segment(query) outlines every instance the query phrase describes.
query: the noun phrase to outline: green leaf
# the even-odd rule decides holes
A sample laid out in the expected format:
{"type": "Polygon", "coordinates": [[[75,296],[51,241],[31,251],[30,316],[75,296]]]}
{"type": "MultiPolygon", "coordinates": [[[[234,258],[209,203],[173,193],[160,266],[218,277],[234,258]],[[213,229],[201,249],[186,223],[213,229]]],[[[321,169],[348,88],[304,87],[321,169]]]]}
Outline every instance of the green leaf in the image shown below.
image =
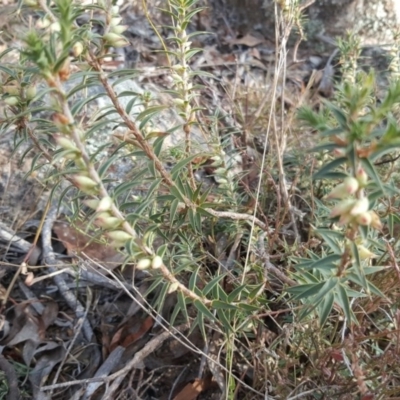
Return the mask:
{"type": "MultiPolygon", "coordinates": [[[[119,77],[126,76],[130,78],[135,78],[140,72],[139,70],[131,69],[118,69],[120,70],[113,71],[109,73],[108,74],[108,79],[119,77]]],[[[86,5],[85,8],[87,8],[86,5]]]]}
{"type": "Polygon", "coordinates": [[[326,151],[330,152],[339,147],[339,148],[341,147],[334,143],[325,143],[314,147],[312,149],[308,150],[308,153],[312,153],[326,151]]]}
{"type": "Polygon", "coordinates": [[[375,167],[368,158],[361,158],[360,161],[362,165],[366,172],[378,186],[382,191],[382,193],[384,193],[384,189],[378,173],[375,168],[375,167]]]}
{"type": "Polygon", "coordinates": [[[326,164],[315,174],[314,173],[313,180],[325,179],[327,173],[336,168],[347,162],[347,158],[345,157],[341,157],[336,159],[335,159],[330,162],[326,164]]]}
{"type": "Polygon", "coordinates": [[[101,86],[101,83],[96,80],[97,81],[91,81],[87,82],[87,81],[84,82],[79,85],[74,86],[67,94],[66,98],[70,99],[73,95],[82,90],[85,90],[92,87],[101,86]]]}
{"type": "Polygon", "coordinates": [[[181,291],[178,291],[177,294],[178,305],[179,305],[181,311],[185,319],[185,321],[189,321],[189,316],[187,310],[187,302],[185,298],[185,297],[181,291]]]}
{"type": "Polygon", "coordinates": [[[348,174],[344,173],[345,172],[335,171],[331,171],[333,172],[328,172],[324,174],[324,179],[333,180],[342,180],[348,177],[348,174]]]}
{"type": "Polygon", "coordinates": [[[170,173],[171,175],[173,180],[175,181],[178,175],[183,169],[184,167],[196,158],[202,155],[203,154],[194,154],[180,161],[172,168],[170,173]]]}
{"type": "Polygon", "coordinates": [[[236,304],[238,308],[244,311],[252,313],[252,312],[256,312],[260,311],[260,306],[257,306],[246,303],[238,303],[236,304]]]}
{"type": "Polygon", "coordinates": [[[321,300],[327,296],[338,284],[339,282],[339,278],[335,276],[328,279],[320,290],[318,294],[312,300],[313,303],[319,304],[321,300]]]}
{"type": "Polygon", "coordinates": [[[176,198],[171,202],[170,211],[170,222],[172,227],[173,225],[173,224],[175,220],[177,209],[179,204],[179,200],[176,198]]]}
{"type": "Polygon", "coordinates": [[[106,158],[105,161],[98,168],[98,173],[101,178],[104,178],[106,173],[110,167],[114,164],[118,162],[118,159],[121,157],[119,153],[118,155],[118,150],[119,150],[126,145],[122,142],[118,148],[112,153],[115,153],[106,158]]]}
{"type": "Polygon", "coordinates": [[[173,195],[181,202],[185,203],[184,197],[183,197],[181,193],[176,186],[171,186],[169,189],[172,195],[173,195]]]}
{"type": "Polygon", "coordinates": [[[0,65],[0,71],[2,71],[4,72],[15,79],[16,81],[17,79],[17,74],[16,76],[17,71],[4,66],[5,65],[0,65]]]}
{"type": "Polygon", "coordinates": [[[146,200],[150,199],[153,197],[153,193],[156,191],[163,180],[162,178],[157,178],[159,179],[155,179],[148,189],[147,188],[146,200]]]}
{"type": "Polygon", "coordinates": [[[347,127],[347,116],[342,109],[330,102],[326,102],[326,106],[332,113],[339,124],[339,125],[343,132],[347,127]]]}
{"type": "MultiPolygon", "coordinates": [[[[115,87],[126,81],[129,81],[133,79],[139,75],[139,73],[135,74],[137,75],[133,74],[131,76],[127,76],[121,77],[114,81],[112,85],[115,87]]],[[[136,94],[134,95],[138,95],[140,94],[136,94]]]]}
{"type": "Polygon", "coordinates": [[[142,121],[146,118],[148,117],[152,117],[157,114],[166,109],[167,109],[167,107],[162,105],[156,105],[158,106],[153,106],[149,107],[145,110],[140,113],[136,118],[138,121],[142,121]]]}
{"type": "Polygon", "coordinates": [[[212,293],[211,297],[214,299],[218,299],[224,302],[227,302],[228,300],[228,296],[224,290],[221,286],[222,285],[215,285],[212,289],[212,293]]]}
{"type": "Polygon", "coordinates": [[[325,284],[325,282],[320,282],[316,284],[307,284],[286,288],[286,291],[294,295],[293,299],[298,300],[304,298],[310,297],[316,295],[322,289],[325,284]]]}
{"type": "Polygon", "coordinates": [[[129,100],[125,107],[125,110],[128,115],[130,115],[134,106],[136,107],[140,104],[136,102],[139,100],[135,97],[133,97],[133,98],[129,100]]]}
{"type": "Polygon", "coordinates": [[[335,135],[339,135],[339,134],[343,133],[343,129],[340,127],[336,127],[338,128],[334,128],[328,129],[328,128],[322,131],[321,134],[322,137],[326,137],[335,135]]]}
{"type": "Polygon", "coordinates": [[[147,173],[146,169],[143,169],[138,172],[139,173],[129,181],[123,183],[119,185],[114,189],[113,194],[116,198],[117,197],[123,194],[127,194],[130,190],[142,182],[143,182],[143,176],[147,173]]]}
{"type": "Polygon", "coordinates": [[[167,137],[167,135],[165,136],[159,137],[155,140],[153,144],[153,148],[154,152],[157,157],[160,157],[161,151],[162,151],[163,145],[164,142],[167,137]]]}
{"type": "Polygon", "coordinates": [[[319,322],[321,327],[325,324],[330,314],[333,307],[334,301],[334,294],[330,292],[322,299],[318,307],[319,311],[319,322]]]}
{"type": "Polygon", "coordinates": [[[327,229],[318,229],[317,228],[316,233],[321,236],[326,243],[334,253],[342,255],[343,251],[343,245],[341,245],[337,242],[343,242],[345,238],[343,234],[342,233],[327,229]]]}
{"type": "Polygon", "coordinates": [[[224,309],[218,309],[217,311],[217,315],[224,328],[225,332],[233,332],[233,329],[230,320],[227,316],[224,309]]]}
{"type": "Polygon", "coordinates": [[[226,274],[216,275],[210,282],[208,282],[202,291],[203,296],[207,296],[207,295],[214,287],[216,285],[223,279],[225,278],[226,274]]]}
{"type": "Polygon", "coordinates": [[[114,122],[111,120],[109,120],[105,119],[107,120],[102,120],[92,125],[85,133],[85,139],[89,138],[96,132],[110,124],[114,122]]]}
{"type": "Polygon", "coordinates": [[[189,284],[188,286],[189,290],[194,291],[196,287],[197,283],[197,279],[199,270],[199,267],[193,271],[193,272],[189,280],[189,284]]]}
{"type": "Polygon", "coordinates": [[[191,59],[192,57],[198,53],[203,51],[202,49],[198,48],[193,48],[191,49],[186,51],[185,53],[185,57],[187,61],[191,59]]]}
{"type": "Polygon", "coordinates": [[[71,111],[72,115],[75,116],[81,111],[83,107],[87,105],[89,103],[97,99],[108,95],[105,93],[99,93],[92,96],[83,99],[72,106],[71,111]]]}
{"type": "Polygon", "coordinates": [[[199,300],[194,300],[193,303],[194,305],[200,313],[211,321],[214,321],[215,319],[214,315],[211,312],[204,303],[199,300]]]}
{"type": "Polygon", "coordinates": [[[207,336],[205,328],[204,319],[204,314],[200,312],[199,312],[190,330],[190,333],[193,332],[197,325],[202,335],[204,340],[207,340],[207,336]]]}
{"type": "Polygon", "coordinates": [[[189,208],[188,211],[189,222],[191,227],[193,230],[194,231],[198,233],[201,229],[201,225],[197,222],[199,222],[196,214],[196,209],[189,208]]]}
{"type": "Polygon", "coordinates": [[[353,171],[356,171],[358,160],[358,158],[356,150],[354,143],[349,144],[348,159],[350,163],[350,167],[351,167],[353,171]]]}
{"type": "Polygon", "coordinates": [[[238,310],[239,308],[237,305],[225,302],[218,300],[213,300],[212,303],[212,308],[218,309],[233,310],[238,310]]]}
{"type": "Polygon", "coordinates": [[[154,308],[156,308],[159,313],[161,313],[164,307],[165,300],[168,293],[168,290],[170,286],[168,283],[163,282],[162,286],[161,284],[161,289],[154,304],[154,308]]]}
{"type": "Polygon", "coordinates": [[[186,180],[185,183],[183,183],[179,175],[175,181],[175,183],[177,187],[183,195],[184,194],[187,198],[191,198],[193,194],[193,192],[186,180]]]}
{"type": "Polygon", "coordinates": [[[342,283],[338,285],[335,298],[337,302],[341,307],[348,322],[349,323],[353,321],[351,308],[350,307],[349,297],[346,288],[342,283]]]}
{"type": "MultiPolygon", "coordinates": [[[[340,261],[342,256],[339,254],[332,254],[313,262],[309,265],[307,267],[303,266],[303,268],[310,269],[330,269],[338,267],[334,264],[339,261],[340,261]]],[[[297,268],[300,265],[296,265],[297,268]]]]}
{"type": "MultiPolygon", "coordinates": [[[[176,303],[170,318],[169,319],[169,323],[173,326],[175,322],[177,317],[182,310],[181,309],[179,302],[176,303]]],[[[187,322],[187,321],[188,320],[184,321],[187,322]]]]}
{"type": "Polygon", "coordinates": [[[147,164],[148,170],[150,174],[151,174],[153,178],[157,178],[158,174],[157,169],[155,163],[155,161],[151,160],[149,160],[147,164]]]}
{"type": "Polygon", "coordinates": [[[320,113],[316,113],[311,107],[307,106],[303,106],[298,110],[297,114],[297,118],[301,121],[305,122],[311,127],[321,131],[322,130],[326,128],[326,118],[320,113]]]}
{"type": "Polygon", "coordinates": [[[245,298],[247,298],[248,292],[247,287],[248,289],[248,284],[244,284],[237,287],[229,293],[228,298],[228,302],[230,303],[238,300],[243,297],[242,295],[245,291],[245,298]]]}
{"type": "Polygon", "coordinates": [[[0,53],[0,59],[10,52],[15,50],[15,48],[11,47],[8,48],[4,50],[0,53]]]}
{"type": "Polygon", "coordinates": [[[367,280],[368,288],[368,292],[376,295],[382,298],[387,299],[387,298],[383,292],[381,292],[379,288],[375,286],[372,282],[368,281],[367,280]]]}
{"type": "Polygon", "coordinates": [[[368,284],[364,273],[363,272],[362,266],[357,246],[353,241],[351,245],[352,252],[354,257],[353,267],[355,267],[353,269],[356,273],[361,283],[361,285],[364,289],[368,291],[368,284]]]}

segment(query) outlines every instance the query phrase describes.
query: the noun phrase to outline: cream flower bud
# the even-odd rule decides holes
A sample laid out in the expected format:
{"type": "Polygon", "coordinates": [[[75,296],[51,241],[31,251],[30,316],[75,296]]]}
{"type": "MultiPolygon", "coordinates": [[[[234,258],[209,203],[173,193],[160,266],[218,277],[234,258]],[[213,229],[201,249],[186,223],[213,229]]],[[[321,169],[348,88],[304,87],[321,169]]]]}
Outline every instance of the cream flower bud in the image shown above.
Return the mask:
{"type": "Polygon", "coordinates": [[[118,227],[122,222],[120,219],[113,216],[106,212],[102,213],[100,213],[97,217],[95,221],[95,224],[100,227],[106,229],[114,229],[118,227]]]}
{"type": "Polygon", "coordinates": [[[74,142],[62,135],[58,134],[54,134],[53,136],[57,144],[61,147],[67,150],[69,150],[78,151],[78,150],[74,142]]]}
{"type": "Polygon", "coordinates": [[[77,187],[82,191],[86,193],[91,194],[93,193],[95,188],[98,186],[97,183],[90,178],[82,175],[76,175],[72,177],[72,180],[77,187]]]}
{"type": "Polygon", "coordinates": [[[111,27],[111,32],[112,32],[119,35],[126,31],[128,27],[127,25],[119,25],[111,27]]]}
{"type": "Polygon", "coordinates": [[[37,90],[35,86],[29,86],[26,90],[26,98],[27,100],[31,100],[36,96],[37,92],[37,90]]]}
{"type": "Polygon", "coordinates": [[[113,203],[113,201],[111,197],[107,196],[100,200],[99,204],[96,210],[96,212],[99,212],[108,211],[111,207],[113,203]]]}
{"type": "Polygon", "coordinates": [[[350,215],[354,216],[358,216],[359,214],[366,213],[368,210],[369,206],[369,202],[368,197],[363,197],[365,198],[359,199],[357,200],[354,205],[351,209],[350,211],[350,215]]]}
{"type": "Polygon", "coordinates": [[[8,96],[10,97],[6,97],[4,100],[5,103],[10,106],[15,106],[20,103],[18,102],[20,101],[19,97],[15,96],[8,96]]]}
{"type": "Polygon", "coordinates": [[[363,260],[368,260],[368,259],[377,257],[376,254],[375,254],[369,250],[369,249],[362,245],[358,245],[357,247],[360,259],[363,260]]]}
{"type": "Polygon", "coordinates": [[[355,217],[348,213],[341,215],[340,219],[338,223],[339,226],[343,226],[348,224],[352,222],[354,218],[355,217]]]}
{"type": "Polygon", "coordinates": [[[348,196],[356,193],[359,187],[359,184],[356,178],[352,177],[347,177],[342,183],[338,185],[328,194],[327,198],[335,198],[342,199],[348,196]]]}
{"type": "Polygon", "coordinates": [[[110,32],[103,36],[103,39],[108,42],[111,46],[116,47],[123,47],[128,45],[129,44],[127,40],[122,36],[118,34],[110,32]]]}
{"type": "Polygon", "coordinates": [[[179,283],[178,282],[174,282],[169,286],[168,291],[167,293],[170,294],[176,291],[179,287],[179,283]]]}
{"type": "Polygon", "coordinates": [[[362,187],[366,185],[368,180],[368,176],[365,170],[360,166],[357,169],[356,173],[356,177],[359,184],[362,187]]]}
{"type": "Polygon", "coordinates": [[[60,22],[53,22],[50,26],[50,28],[49,28],[52,33],[56,32],[60,32],[61,31],[61,27],[59,23],[60,22]]]}
{"type": "Polygon", "coordinates": [[[114,244],[123,244],[127,242],[128,240],[132,239],[132,236],[124,231],[120,230],[114,230],[116,231],[111,231],[106,233],[106,236],[113,240],[114,242],[114,244]]]}
{"type": "Polygon", "coordinates": [[[27,6],[34,7],[38,6],[38,4],[37,0],[23,0],[23,3],[27,6]]]}
{"type": "Polygon", "coordinates": [[[161,257],[157,255],[153,258],[151,266],[154,269],[159,269],[163,265],[163,261],[161,257]]]}
{"type": "Polygon", "coordinates": [[[136,269],[140,270],[144,270],[150,268],[152,261],[149,259],[140,259],[136,265],[136,269]]]}
{"type": "Polygon", "coordinates": [[[80,42],[76,42],[73,46],[72,51],[73,49],[73,54],[75,58],[79,57],[82,53],[84,48],[82,43],[80,42]]]}
{"type": "Polygon", "coordinates": [[[96,210],[100,202],[98,199],[86,199],[88,200],[84,200],[83,203],[90,208],[96,210]]]}
{"type": "Polygon", "coordinates": [[[335,205],[331,212],[330,217],[332,218],[348,213],[350,210],[354,205],[356,201],[357,200],[351,199],[345,199],[335,205]]]}
{"type": "Polygon", "coordinates": [[[369,212],[365,212],[363,213],[358,215],[356,218],[357,223],[364,226],[370,225],[372,221],[372,217],[370,213],[369,212]]]}
{"type": "Polygon", "coordinates": [[[36,23],[36,28],[40,29],[44,29],[50,26],[51,24],[51,20],[49,18],[45,17],[44,18],[38,19],[36,23]]]}
{"type": "Polygon", "coordinates": [[[186,105],[184,104],[186,104],[184,100],[178,98],[174,98],[176,99],[173,99],[173,103],[178,106],[182,106],[182,107],[186,105]]]}
{"type": "Polygon", "coordinates": [[[110,26],[113,27],[119,25],[121,23],[122,19],[121,17],[113,17],[110,22],[110,26]]]}
{"type": "Polygon", "coordinates": [[[371,225],[374,229],[381,230],[383,226],[381,221],[377,213],[371,210],[369,212],[371,216],[371,225]]]}

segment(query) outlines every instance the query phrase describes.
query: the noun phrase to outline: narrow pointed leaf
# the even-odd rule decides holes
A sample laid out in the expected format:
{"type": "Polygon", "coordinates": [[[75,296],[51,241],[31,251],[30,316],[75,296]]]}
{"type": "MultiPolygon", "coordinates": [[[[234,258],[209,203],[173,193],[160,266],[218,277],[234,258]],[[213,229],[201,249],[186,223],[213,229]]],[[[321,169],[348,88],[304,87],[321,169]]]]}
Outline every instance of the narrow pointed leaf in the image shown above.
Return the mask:
{"type": "Polygon", "coordinates": [[[337,168],[342,165],[347,161],[347,157],[343,157],[335,159],[324,166],[313,176],[313,180],[324,179],[326,175],[327,172],[331,172],[333,169],[337,168]]]}

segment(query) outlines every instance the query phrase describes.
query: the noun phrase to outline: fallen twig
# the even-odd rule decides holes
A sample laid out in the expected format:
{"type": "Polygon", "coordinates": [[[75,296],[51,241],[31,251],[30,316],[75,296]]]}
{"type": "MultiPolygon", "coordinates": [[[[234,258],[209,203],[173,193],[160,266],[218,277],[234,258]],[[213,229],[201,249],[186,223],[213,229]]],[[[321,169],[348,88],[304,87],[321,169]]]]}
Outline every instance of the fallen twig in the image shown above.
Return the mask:
{"type": "Polygon", "coordinates": [[[13,245],[19,250],[22,252],[27,252],[31,249],[32,244],[16,235],[16,233],[6,225],[4,223],[0,222],[0,239],[8,243],[13,245]]]}
{"type": "MultiPolygon", "coordinates": [[[[57,381],[61,373],[63,367],[67,359],[70,355],[72,349],[82,329],[83,324],[87,317],[88,311],[89,311],[92,298],[91,292],[90,291],[90,295],[88,295],[86,303],[87,303],[85,313],[85,315],[79,319],[78,320],[76,325],[74,328],[74,332],[75,330],[74,336],[70,342],[63,358],[59,365],[56,373],[53,380],[54,385],[57,381]]],[[[50,395],[52,395],[52,392],[50,392],[50,395]]]]}
{"type": "Polygon", "coordinates": [[[41,390],[43,391],[47,391],[77,385],[86,385],[92,382],[100,382],[105,383],[113,381],[120,376],[124,376],[131,370],[140,366],[145,358],[159,348],[163,342],[175,333],[172,331],[177,331],[181,332],[189,329],[190,325],[191,324],[187,323],[179,326],[166,331],[155,337],[145,345],[143,349],[137,352],[134,357],[125,367],[113,374],[109,376],[98,377],[72,381],[42,387],[41,390]]]}
{"type": "MultiPolygon", "coordinates": [[[[51,205],[48,215],[43,225],[42,234],[42,239],[44,262],[51,273],[55,273],[57,270],[53,265],[58,265],[51,243],[51,239],[52,235],[51,232],[53,224],[57,216],[57,206],[51,205]]],[[[64,298],[69,306],[75,313],[78,319],[85,316],[85,310],[84,308],[76,297],[68,287],[62,275],[55,275],[53,279],[59,289],[60,293],[64,298]]],[[[83,323],[82,330],[85,337],[89,342],[93,340],[94,334],[89,322],[85,319],[83,323]]]]}
{"type": "MultiPolygon", "coordinates": [[[[121,346],[117,346],[109,355],[100,368],[96,371],[95,377],[99,377],[106,376],[117,366],[121,359],[125,350],[125,348],[121,346]]],[[[102,384],[102,382],[93,382],[88,385],[82,400],[90,399],[91,397],[102,384]]],[[[105,399],[114,398],[110,396],[105,399]]]]}

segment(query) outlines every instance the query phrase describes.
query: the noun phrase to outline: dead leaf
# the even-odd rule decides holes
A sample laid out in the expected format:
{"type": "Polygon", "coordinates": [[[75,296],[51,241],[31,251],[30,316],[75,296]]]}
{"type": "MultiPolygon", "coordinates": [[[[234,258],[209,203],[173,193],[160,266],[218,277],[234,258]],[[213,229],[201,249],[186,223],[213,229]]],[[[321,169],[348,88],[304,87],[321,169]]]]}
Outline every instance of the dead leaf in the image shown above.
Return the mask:
{"type": "Polygon", "coordinates": [[[125,348],[134,343],[146,334],[152,327],[154,323],[153,317],[149,316],[143,321],[143,322],[139,330],[138,331],[127,336],[122,343],[122,346],[125,347],[125,348]]]}
{"type": "Polygon", "coordinates": [[[195,379],[194,382],[188,384],[175,396],[173,400],[195,400],[201,392],[205,390],[209,386],[205,380],[201,379],[195,379]]]}
{"type": "Polygon", "coordinates": [[[374,395],[372,394],[366,394],[362,396],[361,400],[372,400],[374,399],[374,395]]]}
{"type": "Polygon", "coordinates": [[[69,256],[74,256],[78,255],[83,258],[95,260],[105,267],[111,270],[122,264],[124,260],[124,256],[116,251],[113,247],[95,240],[90,234],[86,234],[64,221],[58,221],[54,224],[53,229],[58,238],[67,250],[69,256]]]}
{"type": "Polygon", "coordinates": [[[39,323],[36,317],[31,314],[29,314],[27,310],[28,302],[24,302],[15,306],[13,310],[6,317],[12,326],[6,338],[1,341],[1,345],[12,346],[30,339],[31,340],[38,342],[40,341],[39,328],[39,323]]]}
{"type": "Polygon", "coordinates": [[[58,304],[54,301],[50,301],[48,302],[47,302],[40,318],[43,324],[45,330],[55,321],[58,315],[58,311],[59,309],[58,304]]]}
{"type": "Polygon", "coordinates": [[[256,37],[249,34],[246,34],[246,35],[240,38],[232,39],[229,40],[228,43],[234,45],[232,44],[241,45],[245,45],[249,47],[253,47],[266,42],[267,41],[263,38],[256,37]]]}
{"type": "Polygon", "coordinates": [[[112,352],[119,344],[121,340],[122,335],[125,329],[126,329],[125,326],[124,326],[117,330],[117,331],[113,336],[111,340],[111,342],[109,346],[109,352],[112,352]]]}
{"type": "Polygon", "coordinates": [[[45,383],[49,375],[55,366],[64,359],[65,354],[66,350],[65,347],[54,342],[49,342],[43,346],[36,349],[34,353],[35,357],[37,360],[35,367],[30,373],[30,377],[29,378],[34,390],[34,394],[37,394],[41,385],[45,383]]]}
{"type": "Polygon", "coordinates": [[[257,60],[261,60],[261,58],[260,51],[256,48],[252,48],[252,50],[251,48],[248,54],[254,58],[259,59],[257,60]]]}
{"type": "Polygon", "coordinates": [[[137,318],[132,319],[119,329],[117,331],[112,338],[109,350],[111,353],[119,344],[125,348],[131,345],[137,341],[141,338],[153,327],[154,321],[152,317],[148,316],[148,317],[141,321],[141,326],[137,329],[137,318]],[[132,326],[129,326],[129,322],[132,326]],[[133,326],[132,321],[134,324],[133,326]]]}

